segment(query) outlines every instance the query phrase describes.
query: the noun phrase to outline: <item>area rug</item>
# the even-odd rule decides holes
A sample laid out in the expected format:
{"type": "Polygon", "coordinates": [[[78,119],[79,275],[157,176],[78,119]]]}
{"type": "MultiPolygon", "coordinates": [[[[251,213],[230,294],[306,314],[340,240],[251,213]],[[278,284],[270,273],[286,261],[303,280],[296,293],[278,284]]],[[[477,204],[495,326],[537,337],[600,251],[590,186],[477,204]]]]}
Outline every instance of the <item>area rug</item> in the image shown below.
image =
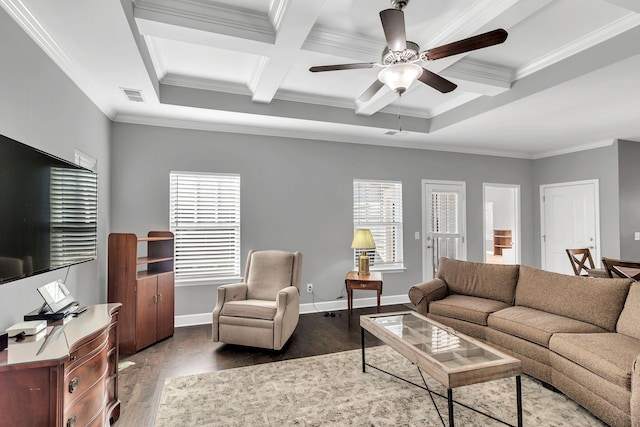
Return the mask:
{"type": "MultiPolygon", "coordinates": [[[[166,379],[156,420],[156,427],[195,426],[392,426],[441,426],[441,421],[426,391],[368,367],[366,373],[362,373],[360,349],[345,352],[166,379]]],[[[524,426],[606,426],[588,412],[563,395],[544,388],[535,380],[523,375],[522,384],[524,426]]],[[[454,389],[454,399],[488,413],[511,424],[516,424],[515,378],[510,378],[454,389]]],[[[367,362],[417,383],[423,382],[416,366],[387,346],[366,349],[367,362]]],[[[492,426],[501,424],[455,404],[454,419],[457,426],[492,426]]],[[[444,420],[448,426],[446,398],[434,397],[444,420]]],[[[446,390],[436,382],[425,376],[431,389],[446,395],[446,390]]]]}

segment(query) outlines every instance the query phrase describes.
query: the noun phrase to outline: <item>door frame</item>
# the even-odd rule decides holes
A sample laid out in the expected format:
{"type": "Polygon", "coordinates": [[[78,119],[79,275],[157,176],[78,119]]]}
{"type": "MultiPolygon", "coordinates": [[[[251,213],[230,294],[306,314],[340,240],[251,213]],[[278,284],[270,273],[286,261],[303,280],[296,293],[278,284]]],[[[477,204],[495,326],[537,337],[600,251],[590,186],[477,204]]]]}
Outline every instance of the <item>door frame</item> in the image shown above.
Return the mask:
{"type": "Polygon", "coordinates": [[[458,185],[462,187],[462,202],[460,207],[461,213],[461,230],[462,240],[461,259],[466,261],[467,257],[466,219],[467,214],[466,211],[466,181],[441,180],[433,179],[421,179],[421,186],[422,214],[422,252],[422,275],[423,281],[428,280],[427,276],[428,266],[427,242],[426,237],[428,232],[426,223],[427,219],[427,212],[426,185],[431,184],[458,185]]]}
{"type": "Polygon", "coordinates": [[[486,226],[486,212],[485,208],[486,200],[486,187],[496,187],[514,189],[514,204],[515,202],[514,211],[514,234],[512,238],[516,242],[515,263],[520,265],[521,261],[521,250],[522,246],[521,239],[521,204],[520,193],[521,189],[520,185],[516,184],[490,183],[483,183],[483,207],[482,212],[483,218],[483,262],[486,262],[487,245],[484,227],[486,226]]]}
{"type": "Polygon", "coordinates": [[[540,185],[540,195],[539,199],[540,211],[540,240],[541,262],[541,270],[546,268],[545,232],[545,213],[544,196],[546,188],[563,187],[590,184],[594,185],[594,201],[595,241],[595,250],[593,254],[595,266],[600,266],[600,215],[599,192],[599,179],[592,179],[588,180],[583,180],[540,185]]]}

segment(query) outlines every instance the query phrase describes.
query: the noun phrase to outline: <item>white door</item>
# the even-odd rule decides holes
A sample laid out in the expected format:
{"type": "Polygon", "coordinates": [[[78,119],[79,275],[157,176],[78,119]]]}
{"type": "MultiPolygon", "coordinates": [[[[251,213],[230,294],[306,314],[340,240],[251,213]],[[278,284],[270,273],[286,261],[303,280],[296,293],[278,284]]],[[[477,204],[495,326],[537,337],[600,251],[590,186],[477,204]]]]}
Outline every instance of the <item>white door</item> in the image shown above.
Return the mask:
{"type": "Polygon", "coordinates": [[[439,258],[444,256],[450,258],[465,260],[466,256],[465,227],[466,223],[465,216],[465,197],[466,187],[464,182],[442,181],[436,181],[422,180],[423,194],[423,277],[425,281],[433,278],[437,269],[437,263],[439,258]]]}
{"type": "Polygon", "coordinates": [[[541,186],[541,230],[542,268],[549,271],[568,274],[574,274],[565,250],[572,248],[590,248],[595,264],[599,264],[600,257],[599,238],[599,227],[598,180],[583,181],[548,185],[541,186]]]}

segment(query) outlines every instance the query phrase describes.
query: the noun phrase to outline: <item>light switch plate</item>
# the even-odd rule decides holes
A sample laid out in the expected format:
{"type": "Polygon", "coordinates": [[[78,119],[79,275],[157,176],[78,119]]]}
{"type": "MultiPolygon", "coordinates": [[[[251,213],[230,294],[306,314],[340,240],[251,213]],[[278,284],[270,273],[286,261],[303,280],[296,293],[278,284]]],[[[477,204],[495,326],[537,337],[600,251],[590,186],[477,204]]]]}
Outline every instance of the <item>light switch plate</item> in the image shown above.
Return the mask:
{"type": "Polygon", "coordinates": [[[636,241],[640,240],[640,232],[635,232],[634,235],[634,240],[636,240],[636,241]]]}

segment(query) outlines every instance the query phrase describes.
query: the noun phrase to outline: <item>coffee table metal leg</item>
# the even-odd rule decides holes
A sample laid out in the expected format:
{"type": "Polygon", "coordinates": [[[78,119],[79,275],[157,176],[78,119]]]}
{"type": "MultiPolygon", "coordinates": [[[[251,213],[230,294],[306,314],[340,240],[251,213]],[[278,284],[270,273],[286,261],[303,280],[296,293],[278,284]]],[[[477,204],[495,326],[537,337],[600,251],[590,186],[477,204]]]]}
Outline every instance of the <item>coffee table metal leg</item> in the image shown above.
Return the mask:
{"type": "Polygon", "coordinates": [[[516,379],[516,383],[517,405],[517,425],[518,427],[522,427],[523,425],[522,404],[521,381],[521,376],[517,374],[516,379]]]}
{"type": "Polygon", "coordinates": [[[366,372],[365,361],[365,332],[364,328],[361,327],[361,338],[362,358],[362,371],[363,373],[366,372]]]}
{"type": "Polygon", "coordinates": [[[450,427],[454,427],[453,406],[453,396],[452,389],[448,388],[450,389],[447,389],[448,412],[449,420],[449,425],[450,427]]]}

